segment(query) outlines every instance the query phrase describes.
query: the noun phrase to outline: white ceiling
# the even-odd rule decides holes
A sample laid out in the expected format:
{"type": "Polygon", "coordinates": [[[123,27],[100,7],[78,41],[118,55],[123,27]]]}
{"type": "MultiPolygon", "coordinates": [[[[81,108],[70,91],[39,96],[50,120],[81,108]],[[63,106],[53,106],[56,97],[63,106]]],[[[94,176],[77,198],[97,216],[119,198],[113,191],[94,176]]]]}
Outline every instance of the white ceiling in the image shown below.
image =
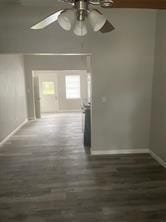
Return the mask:
{"type": "Polygon", "coordinates": [[[19,0],[0,0],[0,4],[18,4],[19,2],[19,0]]]}
{"type": "Polygon", "coordinates": [[[43,7],[41,6],[46,7],[44,6],[48,7],[52,7],[52,6],[54,7],[62,1],[59,0],[0,0],[0,4],[3,5],[19,5],[17,4],[24,6],[34,6],[43,7]]]}

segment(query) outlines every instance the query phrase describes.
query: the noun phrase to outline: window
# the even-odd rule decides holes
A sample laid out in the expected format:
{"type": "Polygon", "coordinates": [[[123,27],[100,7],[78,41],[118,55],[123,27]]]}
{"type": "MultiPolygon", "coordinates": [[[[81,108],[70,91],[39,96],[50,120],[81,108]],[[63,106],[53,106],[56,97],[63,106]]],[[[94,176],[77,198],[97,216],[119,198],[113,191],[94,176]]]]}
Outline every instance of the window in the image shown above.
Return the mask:
{"type": "Polygon", "coordinates": [[[55,93],[55,86],[54,82],[48,81],[50,82],[46,81],[48,82],[42,82],[42,89],[43,95],[54,95],[55,93]]]}
{"type": "Polygon", "coordinates": [[[66,78],[66,98],[69,99],[80,99],[80,76],[78,75],[67,75],[66,78]]]}

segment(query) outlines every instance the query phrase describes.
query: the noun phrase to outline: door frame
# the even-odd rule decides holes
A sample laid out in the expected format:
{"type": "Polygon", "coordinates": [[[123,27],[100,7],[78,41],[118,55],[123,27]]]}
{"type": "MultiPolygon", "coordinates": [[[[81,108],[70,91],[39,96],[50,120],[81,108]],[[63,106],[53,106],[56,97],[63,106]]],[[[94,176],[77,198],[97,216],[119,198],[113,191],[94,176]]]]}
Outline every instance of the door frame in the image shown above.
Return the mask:
{"type": "MultiPolygon", "coordinates": [[[[34,114],[35,114],[34,94],[33,85],[33,70],[36,71],[38,71],[45,70],[45,67],[43,69],[43,65],[39,66],[41,65],[32,63],[28,64],[26,64],[25,68],[26,76],[25,74],[26,89],[27,101],[27,105],[28,119],[30,120],[34,120],[36,119],[34,114]],[[29,75],[30,77],[30,78],[28,77],[29,75]]],[[[93,88],[94,80],[93,64],[92,59],[93,61],[94,57],[92,53],[28,53],[23,55],[34,56],[57,56],[86,56],[87,58],[87,70],[91,75],[91,148],[93,145],[93,137],[94,133],[93,122],[93,108],[94,96],[93,97],[94,86],[93,88]]],[[[47,70],[50,70],[48,69],[50,68],[46,69],[47,70]]],[[[47,64],[46,67],[48,67],[47,64]]]]}
{"type": "Polygon", "coordinates": [[[40,95],[40,88],[39,77],[37,75],[33,75],[33,87],[34,103],[35,115],[37,119],[40,119],[41,117],[41,111],[40,98],[41,100],[40,95]]]}
{"type": "MultiPolygon", "coordinates": [[[[40,82],[40,74],[45,73],[52,73],[54,72],[55,74],[56,70],[33,70],[32,73],[32,78],[33,84],[32,82],[33,86],[33,98],[34,104],[33,102],[34,106],[34,112],[36,109],[35,99],[34,84],[34,78],[36,75],[39,79],[39,87],[40,103],[40,108],[41,106],[41,92],[40,87],[41,89],[40,82]]],[[[55,112],[55,113],[58,112],[59,112],[59,98],[58,83],[58,79],[56,75],[56,84],[55,81],[51,80],[48,78],[48,81],[50,81],[54,82],[55,86],[55,88],[57,87],[56,95],[57,97],[57,108],[55,112]]],[[[40,109],[40,116],[42,116],[41,107],[40,109]]]]}

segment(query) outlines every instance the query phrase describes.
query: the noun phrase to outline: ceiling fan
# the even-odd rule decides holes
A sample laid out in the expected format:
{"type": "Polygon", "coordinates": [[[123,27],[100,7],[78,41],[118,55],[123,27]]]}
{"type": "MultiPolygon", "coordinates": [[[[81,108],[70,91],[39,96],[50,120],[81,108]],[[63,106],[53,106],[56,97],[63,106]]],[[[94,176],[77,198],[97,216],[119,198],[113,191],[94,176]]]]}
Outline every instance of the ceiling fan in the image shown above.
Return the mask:
{"type": "Polygon", "coordinates": [[[48,26],[58,20],[58,24],[62,27],[61,28],[69,32],[72,28],[74,33],[74,34],[78,36],[85,36],[87,33],[87,27],[86,22],[87,20],[90,24],[94,32],[101,31],[99,32],[105,33],[110,32],[114,30],[114,27],[105,17],[98,9],[94,9],[90,7],[93,6],[99,6],[104,8],[108,8],[112,6],[113,2],[112,0],[60,0],[73,6],[71,7],[58,11],[51,15],[46,18],[40,22],[32,26],[31,29],[37,30],[46,28],[48,26]]]}

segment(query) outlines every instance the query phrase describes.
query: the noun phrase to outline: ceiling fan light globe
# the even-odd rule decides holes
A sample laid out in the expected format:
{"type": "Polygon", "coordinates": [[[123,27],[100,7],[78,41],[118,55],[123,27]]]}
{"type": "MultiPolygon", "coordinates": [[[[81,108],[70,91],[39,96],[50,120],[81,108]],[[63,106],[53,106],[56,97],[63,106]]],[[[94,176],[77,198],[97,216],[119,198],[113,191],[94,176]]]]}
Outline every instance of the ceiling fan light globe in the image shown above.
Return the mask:
{"type": "Polygon", "coordinates": [[[65,10],[67,11],[63,11],[58,17],[58,23],[61,27],[63,29],[67,31],[70,31],[72,27],[72,26],[74,23],[76,19],[76,17],[75,10],[65,10]]]}
{"type": "Polygon", "coordinates": [[[87,33],[87,29],[85,21],[76,21],[74,30],[73,31],[75,35],[80,36],[85,36],[87,33]]]}
{"type": "Polygon", "coordinates": [[[101,14],[97,11],[95,10],[93,10],[89,13],[88,18],[90,24],[91,24],[93,31],[97,32],[98,31],[103,27],[106,22],[106,18],[101,14]]]}

